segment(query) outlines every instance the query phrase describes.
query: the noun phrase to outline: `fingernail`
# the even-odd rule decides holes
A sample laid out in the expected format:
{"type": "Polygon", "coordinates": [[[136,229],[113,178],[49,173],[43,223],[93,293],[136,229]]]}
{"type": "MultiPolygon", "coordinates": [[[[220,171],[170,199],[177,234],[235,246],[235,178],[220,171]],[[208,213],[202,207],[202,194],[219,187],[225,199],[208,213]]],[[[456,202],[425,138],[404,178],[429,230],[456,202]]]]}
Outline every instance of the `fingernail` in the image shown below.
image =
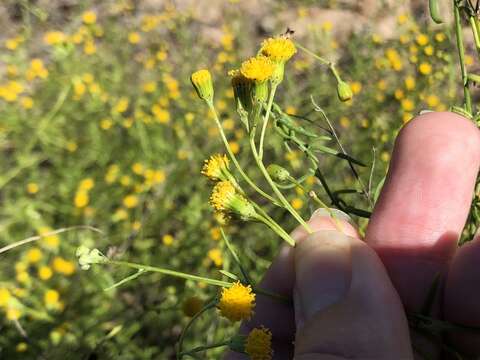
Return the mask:
{"type": "Polygon", "coordinates": [[[333,217],[331,216],[333,213],[333,216],[345,221],[353,225],[354,225],[354,223],[352,219],[349,215],[342,211],[334,208],[331,208],[328,210],[324,208],[317,208],[319,209],[315,210],[311,216],[310,220],[316,217],[333,217]]]}
{"type": "Polygon", "coordinates": [[[352,267],[351,261],[350,238],[337,231],[328,230],[314,233],[298,244],[295,253],[296,285],[295,289],[296,293],[294,297],[296,318],[298,314],[297,326],[299,327],[317,313],[342,300],[350,289],[352,267]]]}

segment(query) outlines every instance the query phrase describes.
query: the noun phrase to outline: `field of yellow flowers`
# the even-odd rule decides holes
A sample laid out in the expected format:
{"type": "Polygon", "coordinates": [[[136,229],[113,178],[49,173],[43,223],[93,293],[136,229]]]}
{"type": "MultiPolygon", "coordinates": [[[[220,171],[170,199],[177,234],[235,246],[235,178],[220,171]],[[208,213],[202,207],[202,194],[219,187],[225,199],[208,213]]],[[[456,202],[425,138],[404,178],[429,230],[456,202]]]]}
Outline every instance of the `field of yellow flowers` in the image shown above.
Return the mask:
{"type": "MultiPolygon", "coordinates": [[[[200,102],[189,77],[197,69],[210,69],[215,87],[214,104],[232,151],[256,184],[264,181],[248,155],[248,137],[237,117],[228,71],[237,68],[245,58],[254,55],[263,39],[283,33],[296,24],[277,22],[274,29],[249,29],[239,1],[225,1],[222,17],[210,21],[191,8],[176,6],[175,1],[166,1],[153,10],[140,12],[135,1],[101,1],[82,1],[57,12],[30,1],[5,1],[2,11],[10,16],[15,27],[2,30],[0,57],[0,359],[173,359],[182,328],[219,290],[215,287],[158,273],[145,274],[112,264],[81,271],[76,254],[78,247],[98,248],[109,257],[219,279],[231,277],[235,262],[222,239],[220,224],[208,203],[210,186],[201,173],[203,162],[213,154],[225,152],[212,113],[200,102]]],[[[285,67],[285,77],[275,99],[285,114],[305,131],[325,136],[317,149],[325,180],[337,204],[351,207],[364,227],[389,163],[392,143],[399,128],[422,110],[445,110],[458,101],[458,67],[450,30],[404,12],[395,17],[395,34],[386,38],[366,27],[339,41],[332,21],[308,22],[308,31],[291,38],[301,46],[285,67]],[[349,84],[353,97],[347,101],[338,100],[336,79],[316,55],[335,62],[342,79],[349,84]],[[335,155],[341,152],[356,160],[354,172],[349,161],[335,155]]],[[[333,200],[312,174],[304,174],[308,164],[300,152],[273,136],[267,141],[265,158],[288,169],[303,185],[284,190],[291,207],[306,219],[317,206],[308,194],[311,189],[329,206],[333,200]]],[[[257,281],[281,246],[277,236],[258,224],[244,225],[234,222],[227,226],[229,238],[241,253],[243,265],[257,281]]],[[[183,340],[185,349],[220,341],[237,330],[224,317],[212,316],[196,321],[183,340]]],[[[317,5],[300,1],[274,3],[270,17],[288,12],[305,21],[317,5]]],[[[264,204],[288,232],[296,223],[271,204],[264,204]]],[[[218,358],[220,353],[213,349],[208,358],[218,358]]],[[[465,63],[472,66],[473,58],[467,54],[465,63]]]]}

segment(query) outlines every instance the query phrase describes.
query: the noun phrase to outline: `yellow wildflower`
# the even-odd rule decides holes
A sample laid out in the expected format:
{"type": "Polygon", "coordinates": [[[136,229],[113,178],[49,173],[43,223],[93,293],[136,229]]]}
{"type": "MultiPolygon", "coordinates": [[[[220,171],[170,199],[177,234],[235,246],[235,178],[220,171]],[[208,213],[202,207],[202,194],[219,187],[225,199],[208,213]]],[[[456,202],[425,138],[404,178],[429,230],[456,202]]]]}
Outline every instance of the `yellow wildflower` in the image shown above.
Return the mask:
{"type": "Polygon", "coordinates": [[[413,90],[415,87],[415,78],[411,76],[407,76],[404,81],[406,89],[411,90],[413,90]]]}
{"type": "Polygon", "coordinates": [[[123,205],[127,208],[133,208],[137,206],[139,202],[139,200],[137,196],[135,195],[127,195],[123,200],[123,205]]]}
{"type": "Polygon", "coordinates": [[[27,343],[23,342],[21,342],[16,345],[16,351],[19,352],[24,352],[26,351],[28,347],[27,343]]]}
{"type": "Polygon", "coordinates": [[[257,82],[263,82],[271,78],[275,70],[275,66],[270,59],[265,56],[260,55],[256,57],[251,58],[245,61],[241,64],[240,71],[243,76],[248,79],[257,82]]]}
{"type": "Polygon", "coordinates": [[[79,186],[79,190],[83,190],[87,191],[91,190],[94,186],[94,180],[91,178],[86,178],[81,181],[79,186]]]}
{"type": "Polygon", "coordinates": [[[43,38],[44,43],[45,43],[49,45],[54,45],[59,44],[65,41],[65,35],[63,32],[57,31],[50,31],[46,33],[43,38]]]}
{"type": "Polygon", "coordinates": [[[170,246],[172,245],[174,241],[174,237],[173,236],[169,234],[164,234],[162,238],[162,243],[166,246],[170,246]]]}
{"type": "Polygon", "coordinates": [[[203,167],[201,173],[210,179],[215,181],[222,180],[226,180],[230,177],[229,168],[229,160],[226,155],[216,154],[211,156],[209,160],[205,160],[204,166],[203,167]]]}
{"type": "Polygon", "coordinates": [[[83,190],[78,190],[75,195],[74,202],[75,207],[79,208],[83,208],[87,206],[89,202],[89,196],[87,191],[83,190]]]}
{"type": "Polygon", "coordinates": [[[401,105],[404,111],[412,111],[415,107],[415,105],[413,101],[407,98],[402,100],[401,105]]]}
{"type": "Polygon", "coordinates": [[[138,44],[140,42],[141,38],[140,34],[137,32],[130,32],[128,36],[128,41],[132,44],[138,44]]]}
{"type": "Polygon", "coordinates": [[[93,24],[96,22],[97,17],[95,12],[91,11],[87,11],[82,14],[82,21],[86,24],[88,25],[93,24]]]}
{"type": "Polygon", "coordinates": [[[292,207],[296,210],[298,210],[302,208],[304,203],[302,199],[298,198],[294,198],[291,202],[292,207]]]}
{"type": "Polygon", "coordinates": [[[37,184],[32,182],[27,184],[27,192],[30,194],[36,194],[39,190],[39,188],[37,184]]]}
{"type": "Polygon", "coordinates": [[[10,307],[7,310],[6,315],[7,319],[11,321],[17,320],[21,317],[22,313],[21,312],[18,308],[10,307]]]}
{"type": "Polygon", "coordinates": [[[274,38],[271,38],[264,40],[261,47],[260,52],[275,62],[281,62],[283,63],[287,61],[296,53],[296,49],[294,43],[290,39],[283,37],[278,37],[274,38]]]}
{"type": "Polygon", "coordinates": [[[60,295],[57,290],[52,289],[50,289],[46,291],[44,295],[44,302],[47,307],[58,307],[59,303],[60,295]]]}
{"type": "Polygon", "coordinates": [[[272,344],[272,336],[271,331],[262,326],[262,327],[251,330],[246,339],[245,344],[245,351],[249,356],[250,360],[271,360],[273,355],[272,344]]]}
{"type": "Polygon", "coordinates": [[[432,70],[432,66],[428,63],[424,62],[420,64],[418,70],[419,68],[419,72],[424,75],[428,75],[431,74],[432,70]]]}
{"type": "Polygon", "coordinates": [[[29,249],[26,254],[26,258],[28,262],[32,263],[36,263],[40,261],[43,256],[42,252],[39,248],[35,247],[30,249],[29,249]]]}
{"type": "Polygon", "coordinates": [[[45,281],[50,279],[52,277],[53,273],[50,267],[46,266],[41,266],[38,270],[38,275],[40,279],[45,281]]]}
{"type": "Polygon", "coordinates": [[[246,286],[237,281],[231,287],[222,289],[222,291],[218,306],[221,315],[232,321],[238,321],[248,319],[250,319],[253,314],[253,309],[255,305],[255,296],[250,285],[246,286]]]}
{"type": "Polygon", "coordinates": [[[44,235],[53,231],[50,227],[44,226],[45,227],[40,227],[38,230],[39,235],[43,236],[43,240],[46,245],[51,248],[57,248],[59,244],[60,240],[58,236],[55,234],[48,235],[44,235]]]}
{"type": "Polygon", "coordinates": [[[428,36],[424,34],[420,34],[416,37],[416,41],[418,45],[423,46],[427,45],[429,41],[428,36]]]}
{"type": "Polygon", "coordinates": [[[220,249],[216,248],[209,250],[207,255],[209,259],[213,262],[216,267],[221,267],[223,263],[223,258],[220,249]]]}
{"type": "Polygon", "coordinates": [[[58,256],[56,256],[53,260],[52,265],[55,271],[64,275],[68,276],[72,275],[75,271],[75,264],[72,262],[64,259],[58,256]]]}
{"type": "Polygon", "coordinates": [[[8,304],[11,297],[10,291],[6,288],[0,288],[0,307],[6,307],[8,304]]]}

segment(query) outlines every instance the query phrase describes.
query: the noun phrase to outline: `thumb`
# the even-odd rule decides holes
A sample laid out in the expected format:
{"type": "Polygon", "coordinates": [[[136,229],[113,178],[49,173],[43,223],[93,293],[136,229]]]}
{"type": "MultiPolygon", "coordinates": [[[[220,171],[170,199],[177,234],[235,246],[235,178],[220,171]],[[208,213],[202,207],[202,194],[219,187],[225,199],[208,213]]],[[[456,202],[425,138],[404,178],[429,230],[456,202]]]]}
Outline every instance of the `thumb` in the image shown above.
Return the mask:
{"type": "Polygon", "coordinates": [[[335,230],[321,230],[312,234],[298,243],[295,249],[295,279],[294,300],[296,325],[295,360],[350,359],[382,359],[387,358],[404,359],[413,359],[406,318],[400,299],[392,285],[381,262],[374,251],[358,238],[351,237],[335,230]]]}

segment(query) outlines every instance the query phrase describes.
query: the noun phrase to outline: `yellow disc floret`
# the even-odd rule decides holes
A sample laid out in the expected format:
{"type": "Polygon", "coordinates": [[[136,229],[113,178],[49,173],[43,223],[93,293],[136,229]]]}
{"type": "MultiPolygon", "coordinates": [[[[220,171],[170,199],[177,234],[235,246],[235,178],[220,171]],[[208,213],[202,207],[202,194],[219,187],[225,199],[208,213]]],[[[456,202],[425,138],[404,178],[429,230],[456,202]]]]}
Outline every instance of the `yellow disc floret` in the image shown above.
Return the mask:
{"type": "Polygon", "coordinates": [[[209,160],[205,160],[204,166],[203,167],[201,173],[210,179],[215,181],[222,180],[226,180],[229,172],[229,161],[226,155],[216,154],[211,156],[209,160]]]}
{"type": "Polygon", "coordinates": [[[261,55],[251,58],[245,61],[241,64],[240,71],[243,76],[250,80],[257,82],[263,82],[267,80],[272,76],[275,69],[275,65],[273,63],[268,57],[261,55]]]}
{"type": "Polygon", "coordinates": [[[276,37],[274,38],[270,38],[263,41],[262,46],[260,52],[275,62],[285,62],[289,60],[296,52],[296,48],[294,44],[290,39],[283,37],[276,37]]]}
{"type": "Polygon", "coordinates": [[[232,321],[238,321],[248,319],[250,319],[253,313],[253,309],[255,305],[255,296],[250,285],[246,286],[237,281],[229,288],[223,288],[220,300],[218,305],[221,315],[232,321]]]}
{"type": "Polygon", "coordinates": [[[262,326],[261,328],[254,328],[248,335],[245,344],[245,351],[249,356],[250,360],[271,360],[273,355],[272,346],[271,348],[272,338],[272,334],[269,330],[262,326]]]}

